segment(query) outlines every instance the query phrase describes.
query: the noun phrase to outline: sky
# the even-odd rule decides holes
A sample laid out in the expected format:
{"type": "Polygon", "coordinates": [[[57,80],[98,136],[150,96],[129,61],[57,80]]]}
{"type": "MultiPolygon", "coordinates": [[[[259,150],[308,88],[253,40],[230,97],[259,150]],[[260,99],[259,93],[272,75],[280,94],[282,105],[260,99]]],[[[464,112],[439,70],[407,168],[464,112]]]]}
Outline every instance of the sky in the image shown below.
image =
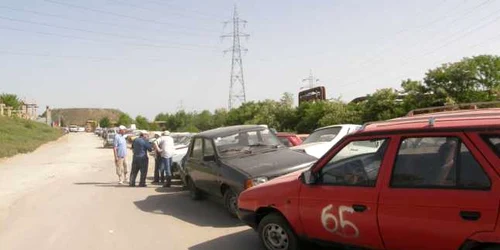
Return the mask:
{"type": "Polygon", "coordinates": [[[206,0],[1,0],[0,7],[0,93],[14,93],[28,101],[35,101],[42,109],[47,105],[53,108],[117,108],[133,116],[142,115],[152,119],[160,112],[215,110],[228,107],[231,64],[231,53],[223,53],[232,46],[231,38],[220,39],[222,35],[232,32],[232,18],[235,5],[240,17],[248,22],[240,31],[249,34],[249,38],[241,38],[241,44],[249,50],[242,54],[247,101],[270,99],[278,100],[284,92],[290,92],[296,97],[301,88],[308,85],[303,81],[311,71],[318,80],[317,85],[326,86],[327,98],[340,98],[346,102],[382,88],[399,88],[403,79],[423,80],[426,71],[445,63],[480,54],[500,54],[500,0],[356,0],[256,0],[252,1],[206,0]]]}

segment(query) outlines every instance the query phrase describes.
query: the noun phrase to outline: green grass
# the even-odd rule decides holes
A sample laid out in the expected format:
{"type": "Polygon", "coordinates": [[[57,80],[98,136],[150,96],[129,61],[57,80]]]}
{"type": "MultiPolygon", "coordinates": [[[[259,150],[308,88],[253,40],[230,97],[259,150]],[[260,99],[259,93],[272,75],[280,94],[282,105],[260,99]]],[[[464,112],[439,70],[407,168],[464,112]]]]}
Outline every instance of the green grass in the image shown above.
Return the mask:
{"type": "Polygon", "coordinates": [[[12,156],[21,153],[25,153],[32,152],[44,143],[58,139],[63,133],[59,130],[38,122],[15,118],[0,117],[0,158],[12,156]]]}

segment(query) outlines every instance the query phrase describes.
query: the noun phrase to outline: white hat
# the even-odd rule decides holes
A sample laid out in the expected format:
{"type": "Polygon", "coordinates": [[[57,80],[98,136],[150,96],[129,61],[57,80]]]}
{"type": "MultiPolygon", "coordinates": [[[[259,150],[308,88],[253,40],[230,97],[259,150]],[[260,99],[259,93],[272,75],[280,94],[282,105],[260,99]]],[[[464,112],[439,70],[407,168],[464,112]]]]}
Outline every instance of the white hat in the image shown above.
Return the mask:
{"type": "Polygon", "coordinates": [[[159,132],[154,132],[154,135],[156,136],[160,136],[163,135],[159,132]]]}
{"type": "Polygon", "coordinates": [[[121,130],[126,130],[126,127],[122,125],[120,125],[119,128],[121,130]]]}
{"type": "Polygon", "coordinates": [[[163,132],[164,137],[165,136],[169,136],[170,135],[170,131],[167,130],[163,132]]]}

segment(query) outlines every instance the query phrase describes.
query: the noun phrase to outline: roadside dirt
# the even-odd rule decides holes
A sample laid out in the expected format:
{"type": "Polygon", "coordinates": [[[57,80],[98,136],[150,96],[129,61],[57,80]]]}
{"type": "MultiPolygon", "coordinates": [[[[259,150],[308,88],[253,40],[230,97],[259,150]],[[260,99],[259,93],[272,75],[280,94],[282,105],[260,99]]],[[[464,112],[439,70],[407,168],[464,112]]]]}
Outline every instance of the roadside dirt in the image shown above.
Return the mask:
{"type": "MultiPolygon", "coordinates": [[[[68,135],[55,142],[43,146],[31,154],[21,155],[0,162],[0,249],[16,250],[21,249],[53,250],[62,249],[151,249],[155,248],[200,250],[219,249],[257,250],[262,249],[255,232],[237,220],[228,216],[221,205],[211,200],[192,201],[177,181],[172,188],[164,188],[148,184],[147,188],[132,188],[118,184],[113,164],[111,149],[101,149],[102,143],[95,135],[82,133],[68,135]]],[[[152,176],[152,167],[154,160],[150,159],[150,170],[148,175],[152,176]]]]}

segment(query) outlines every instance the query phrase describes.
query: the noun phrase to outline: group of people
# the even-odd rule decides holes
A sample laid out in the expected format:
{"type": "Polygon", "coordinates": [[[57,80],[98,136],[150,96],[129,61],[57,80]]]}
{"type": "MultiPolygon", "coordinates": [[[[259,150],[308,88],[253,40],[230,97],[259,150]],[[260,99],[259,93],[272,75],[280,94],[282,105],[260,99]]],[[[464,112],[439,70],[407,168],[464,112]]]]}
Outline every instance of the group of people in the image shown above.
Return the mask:
{"type": "MultiPolygon", "coordinates": [[[[170,187],[171,183],[172,173],[171,169],[172,163],[172,158],[175,151],[174,142],[169,131],[165,131],[162,133],[155,133],[153,142],[149,142],[149,133],[141,133],[139,137],[132,142],[133,158],[129,182],[129,186],[134,187],[138,173],[140,172],[139,187],[146,187],[146,180],[149,162],[148,152],[155,151],[155,169],[154,178],[152,184],[160,184],[160,174],[161,176],[161,182],[164,183],[162,187],[170,187]]],[[[123,126],[119,126],[119,130],[114,139],[114,160],[116,168],[116,173],[119,179],[118,184],[124,184],[127,180],[127,164],[126,160],[127,152],[127,144],[124,135],[127,127],[123,126]]]]}

